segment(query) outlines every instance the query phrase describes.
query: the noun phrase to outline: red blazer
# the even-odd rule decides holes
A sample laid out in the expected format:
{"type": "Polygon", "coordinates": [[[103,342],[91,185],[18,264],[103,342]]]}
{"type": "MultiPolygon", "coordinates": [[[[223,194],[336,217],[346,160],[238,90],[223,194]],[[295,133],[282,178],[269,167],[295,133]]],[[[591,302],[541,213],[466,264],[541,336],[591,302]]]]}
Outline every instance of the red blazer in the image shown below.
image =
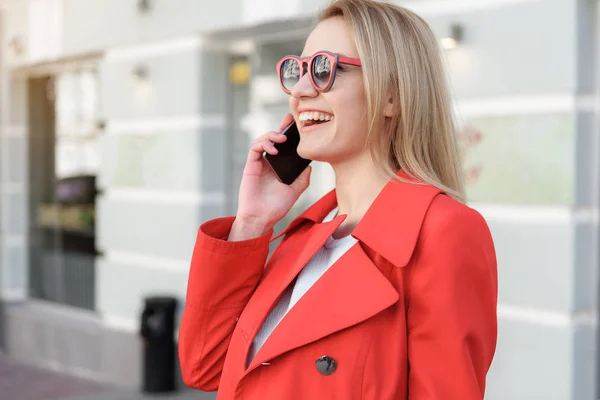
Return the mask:
{"type": "Polygon", "coordinates": [[[234,217],[211,220],[201,225],[192,257],[186,303],[180,328],[179,353],[184,382],[189,386],[207,391],[218,390],[218,399],[352,400],[356,399],[467,400],[484,399],[487,372],[495,352],[497,333],[497,269],[494,245],[486,223],[479,213],[445,195],[433,186],[394,182],[387,184],[351,235],[359,241],[328,270],[285,316],[246,369],[246,361],[253,338],[283,291],[346,217],[341,215],[330,222],[320,222],[336,205],[335,191],[330,192],[293,221],[279,236],[285,235],[265,266],[271,233],[248,241],[226,242],[234,217]]]}

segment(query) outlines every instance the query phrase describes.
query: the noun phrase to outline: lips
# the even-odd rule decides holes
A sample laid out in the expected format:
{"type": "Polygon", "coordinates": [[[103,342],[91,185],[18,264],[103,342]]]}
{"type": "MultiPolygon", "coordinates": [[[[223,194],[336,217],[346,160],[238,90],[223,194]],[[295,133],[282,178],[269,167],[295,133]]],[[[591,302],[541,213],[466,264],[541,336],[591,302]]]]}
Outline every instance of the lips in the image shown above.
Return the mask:
{"type": "Polygon", "coordinates": [[[325,121],[315,120],[305,120],[307,121],[303,121],[303,126],[309,126],[322,124],[327,122],[331,122],[329,120],[325,121]]]}
{"type": "Polygon", "coordinates": [[[329,121],[322,121],[316,122],[312,121],[308,122],[303,122],[299,124],[299,130],[301,133],[305,133],[320,129],[320,128],[329,124],[333,122],[331,120],[329,121]]]}
{"type": "Polygon", "coordinates": [[[334,119],[334,115],[330,113],[321,110],[311,109],[301,109],[298,115],[298,120],[301,126],[306,128],[318,125],[326,124],[334,119]]]}

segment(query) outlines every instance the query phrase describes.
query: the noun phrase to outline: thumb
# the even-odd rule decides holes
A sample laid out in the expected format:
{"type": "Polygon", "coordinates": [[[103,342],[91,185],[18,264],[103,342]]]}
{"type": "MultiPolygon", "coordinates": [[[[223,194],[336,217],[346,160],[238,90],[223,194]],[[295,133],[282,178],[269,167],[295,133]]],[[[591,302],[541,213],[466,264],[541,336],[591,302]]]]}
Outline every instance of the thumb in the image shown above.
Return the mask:
{"type": "Polygon", "coordinates": [[[299,196],[307,189],[310,183],[310,178],[312,167],[308,166],[298,177],[294,182],[290,185],[295,192],[299,196]]]}

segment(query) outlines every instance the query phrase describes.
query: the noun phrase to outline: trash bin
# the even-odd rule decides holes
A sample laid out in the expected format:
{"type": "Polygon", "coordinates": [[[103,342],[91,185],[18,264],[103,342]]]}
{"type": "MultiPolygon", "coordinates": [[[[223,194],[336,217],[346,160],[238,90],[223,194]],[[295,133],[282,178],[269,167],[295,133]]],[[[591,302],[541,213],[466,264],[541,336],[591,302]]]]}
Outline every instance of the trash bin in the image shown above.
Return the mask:
{"type": "Polygon", "coordinates": [[[176,360],[175,356],[176,348],[174,335],[175,327],[175,315],[177,307],[177,298],[156,296],[146,298],[141,318],[141,326],[140,333],[143,340],[143,391],[148,393],[169,392],[176,390],[176,360]]]}

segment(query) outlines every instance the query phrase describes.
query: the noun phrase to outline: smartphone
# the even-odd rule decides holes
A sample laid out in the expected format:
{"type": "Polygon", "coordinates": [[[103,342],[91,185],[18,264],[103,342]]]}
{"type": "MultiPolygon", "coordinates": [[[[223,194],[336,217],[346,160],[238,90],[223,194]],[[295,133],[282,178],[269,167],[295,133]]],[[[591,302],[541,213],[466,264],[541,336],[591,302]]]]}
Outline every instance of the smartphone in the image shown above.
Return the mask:
{"type": "Polygon", "coordinates": [[[298,176],[309,166],[311,160],[305,159],[298,155],[297,149],[300,139],[299,132],[295,120],[281,132],[288,138],[284,143],[273,143],[278,152],[275,156],[264,152],[263,157],[267,162],[278,178],[282,183],[289,184],[293,183],[298,176]]]}

